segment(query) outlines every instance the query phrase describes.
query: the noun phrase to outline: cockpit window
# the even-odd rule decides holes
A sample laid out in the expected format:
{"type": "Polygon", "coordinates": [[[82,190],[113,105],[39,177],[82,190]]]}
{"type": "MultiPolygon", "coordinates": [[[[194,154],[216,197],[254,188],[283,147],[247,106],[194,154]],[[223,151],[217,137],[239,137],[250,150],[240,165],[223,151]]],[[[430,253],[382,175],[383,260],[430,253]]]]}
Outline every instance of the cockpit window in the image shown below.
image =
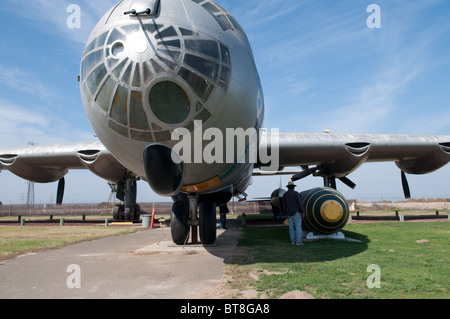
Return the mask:
{"type": "Polygon", "coordinates": [[[220,44],[221,53],[222,61],[223,63],[227,64],[231,64],[230,54],[228,48],[222,44],[220,44]]]}
{"type": "Polygon", "coordinates": [[[183,68],[180,69],[179,74],[192,88],[193,90],[202,100],[204,102],[208,100],[211,94],[214,87],[211,82],[210,82],[199,76],[193,72],[183,67],[183,68]]]}
{"type": "Polygon", "coordinates": [[[83,78],[87,76],[98,64],[103,62],[103,54],[102,50],[97,50],[87,55],[84,61],[83,76],[83,78]]]}
{"type": "Polygon", "coordinates": [[[207,2],[202,5],[202,6],[210,12],[215,13],[216,13],[220,12],[219,8],[211,3],[209,2],[207,2]]]}
{"type": "Polygon", "coordinates": [[[158,42],[158,45],[165,46],[163,47],[168,47],[170,46],[179,48],[181,47],[180,42],[180,40],[176,39],[178,40],[171,40],[158,42]]]}
{"type": "Polygon", "coordinates": [[[246,34],[242,28],[235,18],[226,10],[222,7],[214,2],[209,0],[192,0],[199,4],[209,12],[213,16],[224,31],[231,29],[238,31],[244,34],[246,34]]]}
{"type": "Polygon", "coordinates": [[[107,45],[110,45],[114,43],[114,42],[119,40],[124,41],[126,40],[126,36],[121,32],[117,29],[114,29],[111,33],[111,34],[108,39],[107,45]]]}
{"type": "Polygon", "coordinates": [[[87,85],[89,89],[91,96],[94,96],[95,93],[99,86],[99,85],[105,76],[107,72],[105,67],[104,64],[101,64],[90,74],[87,80],[87,85]]]}
{"type": "Polygon", "coordinates": [[[197,34],[193,31],[183,28],[180,27],[179,29],[182,35],[185,36],[193,36],[197,34]]]}
{"type": "Polygon", "coordinates": [[[140,87],[141,82],[140,77],[140,63],[137,63],[135,69],[134,78],[133,76],[132,86],[136,87],[140,87]]]}
{"type": "Polygon", "coordinates": [[[202,73],[202,74],[215,81],[217,77],[219,66],[217,63],[207,60],[203,58],[188,54],[186,54],[185,57],[184,62],[188,65],[192,67],[202,73]]]}
{"type": "Polygon", "coordinates": [[[130,127],[133,128],[143,130],[148,130],[149,126],[145,113],[143,109],[142,98],[142,93],[139,91],[131,91],[130,100],[130,127]]]}
{"type": "Polygon", "coordinates": [[[126,87],[119,85],[113,100],[110,117],[113,119],[117,122],[123,125],[127,125],[128,101],[128,90],[126,87]]]}
{"type": "Polygon", "coordinates": [[[153,33],[158,30],[162,28],[164,26],[162,25],[161,25],[153,23],[154,24],[146,24],[143,26],[144,30],[145,30],[150,33],[153,33]]]}
{"type": "Polygon", "coordinates": [[[177,36],[177,34],[175,30],[171,25],[170,27],[160,32],[159,32],[155,35],[155,39],[160,39],[164,38],[177,36]]]}
{"type": "Polygon", "coordinates": [[[111,98],[115,87],[115,83],[109,76],[107,80],[105,83],[99,93],[97,97],[97,104],[101,107],[102,111],[103,109],[106,113],[109,109],[110,104],[111,102],[111,98]]]}
{"type": "Polygon", "coordinates": [[[228,13],[227,17],[232,24],[234,28],[244,34],[245,33],[243,29],[234,17],[229,14],[228,13]]]}
{"type": "Polygon", "coordinates": [[[229,81],[231,76],[231,59],[229,49],[223,44],[215,40],[201,39],[185,39],[185,47],[186,51],[184,59],[185,68],[180,69],[179,75],[189,83],[196,94],[201,98],[203,103],[207,101],[214,87],[212,84],[216,84],[222,89],[227,90],[229,81]]]}
{"type": "Polygon", "coordinates": [[[228,20],[224,14],[220,14],[216,16],[214,15],[213,15],[216,19],[218,23],[219,23],[223,30],[224,31],[225,31],[232,28],[232,27],[229,20],[228,20]]]}
{"type": "Polygon", "coordinates": [[[118,79],[120,75],[120,74],[122,71],[122,70],[127,63],[128,62],[128,58],[125,58],[112,72],[112,74],[116,76],[118,79]]]}
{"type": "Polygon", "coordinates": [[[190,50],[195,51],[202,54],[207,55],[216,59],[220,58],[219,57],[218,45],[216,41],[210,40],[185,40],[185,45],[187,50],[190,50]]]}
{"type": "Polygon", "coordinates": [[[107,36],[108,32],[105,32],[97,38],[92,41],[86,48],[84,52],[85,54],[99,47],[103,46],[107,36]]]}
{"type": "MultiPolygon", "coordinates": [[[[166,126],[186,123],[186,127],[192,127],[195,119],[207,120],[212,116],[207,109],[207,103],[215,89],[227,90],[232,73],[232,63],[229,49],[224,43],[195,31],[172,25],[161,25],[153,23],[141,24],[133,23],[129,25],[120,25],[92,40],[86,48],[81,63],[81,85],[88,103],[95,103],[97,107],[107,118],[109,128],[126,137],[136,140],[149,142],[170,140],[170,129],[166,126]],[[150,39],[154,55],[150,55],[146,58],[137,58],[129,52],[134,49],[134,39],[143,37],[135,32],[142,32],[150,39]],[[162,78],[152,83],[159,75],[171,72],[178,75],[178,79],[162,78]],[[163,125],[156,120],[151,115],[167,125],[163,125]]],[[[233,28],[225,14],[227,12],[212,2],[203,0],[198,2],[216,13],[215,17],[222,15],[226,18],[223,24],[230,23],[226,28],[233,28]]]]}
{"type": "Polygon", "coordinates": [[[128,85],[130,81],[131,72],[133,64],[131,62],[126,69],[122,77],[122,81],[126,84],[128,85]]]}

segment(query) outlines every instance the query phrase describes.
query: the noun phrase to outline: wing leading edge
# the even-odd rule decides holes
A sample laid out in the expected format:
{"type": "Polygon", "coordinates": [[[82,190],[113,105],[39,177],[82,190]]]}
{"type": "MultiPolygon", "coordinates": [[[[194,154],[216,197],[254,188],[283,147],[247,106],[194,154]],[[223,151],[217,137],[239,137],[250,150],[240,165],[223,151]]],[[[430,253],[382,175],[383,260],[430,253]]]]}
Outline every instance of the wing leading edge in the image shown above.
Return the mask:
{"type": "Polygon", "coordinates": [[[115,159],[113,155],[104,147],[102,143],[97,141],[93,142],[88,142],[35,146],[31,146],[20,148],[0,149],[0,170],[8,170],[20,177],[33,182],[44,183],[48,183],[57,181],[64,177],[70,169],[88,169],[98,176],[106,180],[113,182],[121,181],[125,180],[127,169],[115,159]]]}
{"type": "Polygon", "coordinates": [[[285,167],[293,167],[300,166],[303,170],[299,172],[292,178],[297,180],[312,174],[326,178],[341,178],[345,182],[350,182],[344,177],[356,170],[362,164],[367,162],[383,162],[394,161],[403,173],[414,174],[424,174],[432,172],[446,165],[450,160],[450,136],[416,135],[363,134],[304,133],[267,133],[260,142],[260,147],[275,151],[278,145],[279,159],[279,171],[273,174],[282,174],[285,167]]]}

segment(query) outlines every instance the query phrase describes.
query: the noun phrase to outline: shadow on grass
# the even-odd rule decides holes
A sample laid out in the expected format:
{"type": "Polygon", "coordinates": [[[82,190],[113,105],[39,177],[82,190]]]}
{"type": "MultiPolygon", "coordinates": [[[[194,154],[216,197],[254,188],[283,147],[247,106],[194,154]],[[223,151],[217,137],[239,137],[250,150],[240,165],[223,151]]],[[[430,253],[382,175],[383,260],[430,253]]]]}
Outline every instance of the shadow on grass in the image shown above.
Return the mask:
{"type": "Polygon", "coordinates": [[[330,261],[359,254],[367,250],[370,241],[366,236],[353,232],[344,230],[342,231],[346,237],[359,240],[361,242],[353,242],[338,240],[322,240],[305,242],[303,246],[292,245],[289,236],[288,228],[283,226],[277,226],[275,227],[243,227],[243,237],[239,241],[238,246],[244,250],[243,253],[229,260],[230,263],[245,265],[245,264],[262,263],[308,263],[330,261]]]}

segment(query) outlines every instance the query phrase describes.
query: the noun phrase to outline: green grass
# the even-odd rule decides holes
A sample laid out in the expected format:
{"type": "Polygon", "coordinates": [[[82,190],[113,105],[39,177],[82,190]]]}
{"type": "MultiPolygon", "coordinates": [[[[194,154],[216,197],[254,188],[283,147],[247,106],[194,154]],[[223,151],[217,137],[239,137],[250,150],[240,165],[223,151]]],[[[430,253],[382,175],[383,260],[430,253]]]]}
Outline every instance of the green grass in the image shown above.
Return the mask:
{"type": "Polygon", "coordinates": [[[232,278],[229,284],[231,288],[242,289],[252,288],[261,293],[265,292],[270,298],[277,298],[288,292],[296,290],[305,291],[317,298],[380,298],[384,299],[429,298],[450,298],[449,290],[450,286],[450,222],[413,222],[401,223],[392,223],[348,224],[343,231],[346,236],[361,240],[361,242],[352,242],[325,240],[308,242],[303,246],[291,246],[287,227],[245,227],[239,245],[245,247],[245,253],[232,259],[227,267],[228,275],[232,278]],[[367,280],[372,273],[367,271],[367,267],[373,263],[381,268],[381,288],[367,288],[367,280]],[[424,239],[428,241],[420,243],[416,242],[424,239]]]}
{"type": "Polygon", "coordinates": [[[14,257],[22,254],[50,249],[54,249],[62,247],[66,245],[100,238],[110,236],[120,235],[142,230],[142,228],[138,228],[94,227],[63,227],[41,226],[25,227],[13,226],[0,227],[0,261],[14,257]]]}

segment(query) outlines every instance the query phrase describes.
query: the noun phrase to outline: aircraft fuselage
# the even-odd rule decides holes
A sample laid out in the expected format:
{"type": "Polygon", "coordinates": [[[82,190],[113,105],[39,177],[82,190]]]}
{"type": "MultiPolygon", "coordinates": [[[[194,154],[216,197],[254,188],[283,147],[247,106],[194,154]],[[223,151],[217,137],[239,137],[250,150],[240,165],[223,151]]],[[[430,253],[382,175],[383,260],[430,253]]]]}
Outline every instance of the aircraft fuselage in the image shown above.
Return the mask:
{"type": "MultiPolygon", "coordinates": [[[[182,189],[189,193],[210,193],[233,186],[235,190],[244,191],[250,180],[254,162],[237,160],[239,144],[234,146],[235,154],[234,161],[227,160],[224,152],[224,160],[211,163],[196,160],[195,154],[204,154],[205,147],[215,139],[207,134],[208,129],[219,129],[226,138],[226,129],[253,129],[257,133],[262,124],[264,111],[263,95],[252,52],[245,33],[233,17],[221,7],[212,2],[207,2],[202,5],[190,0],[139,0],[125,0],[108,11],[92,31],[83,54],[81,65],[81,94],[84,107],[91,124],[100,140],[120,162],[138,176],[146,177],[145,162],[144,152],[149,145],[163,145],[171,149],[183,140],[181,136],[174,140],[173,131],[179,127],[190,133],[192,161],[182,161],[182,189]],[[198,136],[199,131],[201,135],[200,144],[198,136]]],[[[224,138],[222,147],[225,151],[227,144],[234,142],[224,138]]],[[[179,189],[162,195],[173,196],[179,189]]],[[[211,155],[218,155],[216,148],[211,155]]]]}

